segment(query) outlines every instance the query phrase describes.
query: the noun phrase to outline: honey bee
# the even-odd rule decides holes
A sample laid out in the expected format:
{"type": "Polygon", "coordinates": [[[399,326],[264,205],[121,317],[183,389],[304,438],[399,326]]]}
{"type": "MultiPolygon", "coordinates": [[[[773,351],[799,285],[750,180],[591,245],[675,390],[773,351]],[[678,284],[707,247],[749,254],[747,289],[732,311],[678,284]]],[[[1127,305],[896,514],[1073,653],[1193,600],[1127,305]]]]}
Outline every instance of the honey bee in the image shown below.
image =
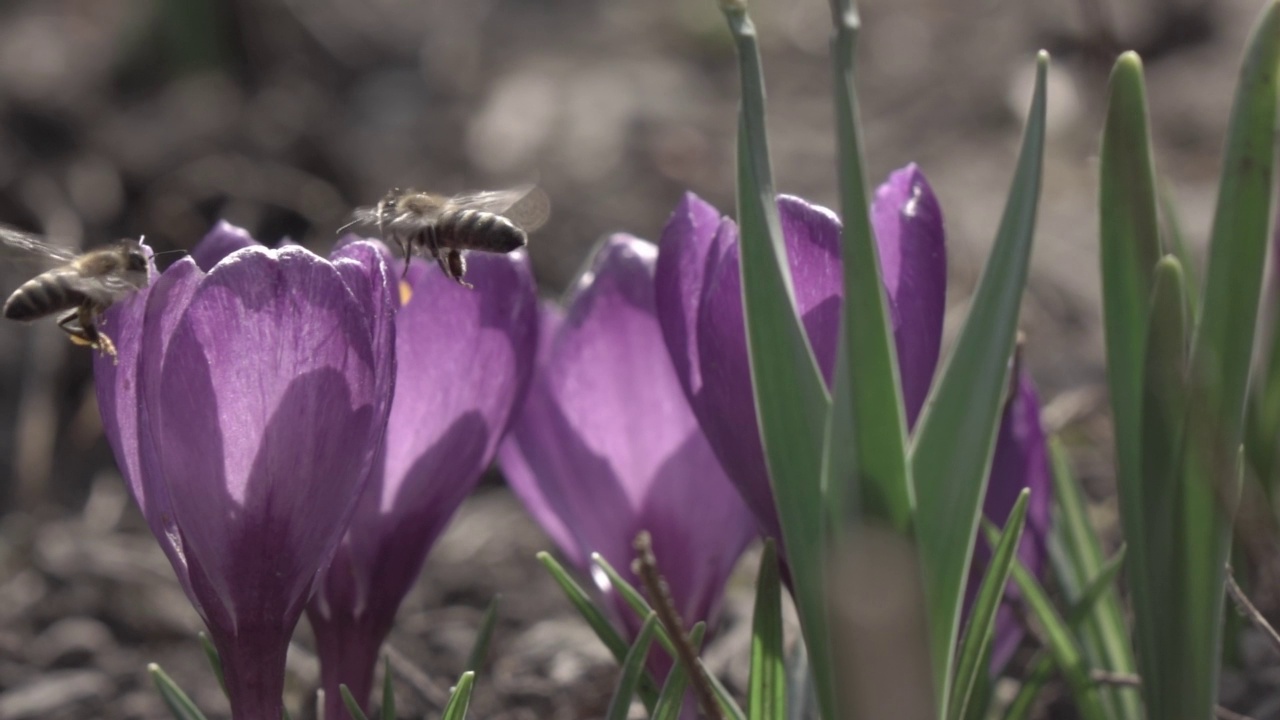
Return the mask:
{"type": "Polygon", "coordinates": [[[467,288],[473,287],[464,280],[466,265],[462,251],[472,250],[499,253],[511,252],[527,244],[527,234],[544,224],[550,214],[546,194],[531,185],[506,190],[475,192],[449,196],[411,190],[392,189],[377,205],[355,209],[351,223],[342,229],[355,225],[376,225],[385,240],[393,241],[406,257],[406,273],[410,254],[421,251],[435,259],[445,274],[467,288]]]}
{"type": "Polygon", "coordinates": [[[101,314],[115,302],[148,284],[148,261],[140,240],[124,239],[112,245],[80,254],[50,244],[36,236],[0,225],[0,244],[59,264],[27,281],[9,296],[3,307],[3,317],[13,320],[30,321],[64,311],[68,311],[58,317],[57,324],[75,343],[92,347],[116,360],[115,344],[98,327],[101,314]]]}

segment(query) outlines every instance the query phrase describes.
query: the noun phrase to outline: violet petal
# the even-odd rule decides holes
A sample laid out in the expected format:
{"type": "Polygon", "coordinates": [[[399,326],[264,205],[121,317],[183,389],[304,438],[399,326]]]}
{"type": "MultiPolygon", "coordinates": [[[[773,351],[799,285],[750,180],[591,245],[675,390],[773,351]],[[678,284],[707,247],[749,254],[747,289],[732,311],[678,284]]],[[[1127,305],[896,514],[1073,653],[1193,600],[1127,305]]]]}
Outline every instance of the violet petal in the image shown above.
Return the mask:
{"type": "Polygon", "coordinates": [[[567,314],[548,350],[524,410],[500,456],[510,484],[521,498],[536,497],[529,507],[575,565],[585,572],[590,553],[597,552],[628,576],[635,533],[644,528],[653,535],[656,555],[685,621],[713,620],[727,574],[755,532],[753,519],[722,471],[688,406],[660,332],[654,300],[655,246],[627,235],[615,235],[603,245],[573,291],[567,314]]]}
{"type": "MultiPolygon", "coordinates": [[[[537,342],[537,294],[525,252],[506,255],[472,254],[468,259],[468,278],[477,288],[470,291],[416,258],[406,279],[409,300],[395,316],[398,377],[383,448],[346,536],[307,611],[319,642],[323,671],[333,698],[332,711],[343,713],[337,683],[345,683],[356,698],[367,699],[379,647],[391,626],[400,603],[417,577],[431,547],[491,461],[515,407],[523,400],[533,366],[537,342]]],[[[364,246],[366,253],[381,253],[373,243],[345,244],[335,255],[347,255],[364,246]]]]}
{"type": "MultiPolygon", "coordinates": [[[[1038,578],[1042,578],[1047,566],[1048,541],[1052,495],[1052,478],[1045,435],[1040,422],[1040,406],[1032,379],[1024,370],[1017,379],[1016,393],[1005,407],[995,447],[984,505],[984,516],[999,527],[1004,525],[1023,488],[1031,489],[1025,527],[1017,552],[1018,560],[1038,578]]],[[[991,661],[992,672],[997,672],[1009,662],[1025,634],[1025,629],[1014,607],[1022,595],[1011,584],[997,613],[991,661]]],[[[966,617],[991,556],[989,545],[980,539],[975,548],[965,600],[966,617]]]]}
{"type": "Polygon", "coordinates": [[[892,173],[887,181],[877,189],[872,207],[872,220],[877,239],[882,279],[885,285],[890,306],[908,426],[913,427],[925,401],[939,359],[946,299],[946,256],[941,209],[925,177],[916,165],[912,164],[892,173]]]}
{"type": "Polygon", "coordinates": [[[246,230],[233,225],[224,220],[218,222],[191,251],[191,256],[202,271],[207,273],[224,258],[241,249],[260,245],[246,230]]]}

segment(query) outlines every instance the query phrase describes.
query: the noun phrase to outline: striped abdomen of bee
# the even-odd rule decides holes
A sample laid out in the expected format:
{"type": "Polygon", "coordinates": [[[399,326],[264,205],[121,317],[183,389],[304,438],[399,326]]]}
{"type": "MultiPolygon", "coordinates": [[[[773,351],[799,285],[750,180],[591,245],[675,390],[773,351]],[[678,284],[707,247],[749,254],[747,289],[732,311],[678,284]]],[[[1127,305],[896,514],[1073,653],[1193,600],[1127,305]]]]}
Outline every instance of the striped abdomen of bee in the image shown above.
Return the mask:
{"type": "Polygon", "coordinates": [[[72,267],[62,267],[53,269],[39,275],[20,286],[7,300],[3,309],[3,316],[8,319],[22,321],[34,320],[60,311],[75,308],[92,300],[71,286],[82,278],[80,273],[72,267]]]}
{"type": "Polygon", "coordinates": [[[525,246],[527,242],[526,232],[501,214],[472,209],[446,210],[439,217],[426,242],[433,244],[432,251],[440,249],[474,250],[498,253],[508,253],[525,246]]]}

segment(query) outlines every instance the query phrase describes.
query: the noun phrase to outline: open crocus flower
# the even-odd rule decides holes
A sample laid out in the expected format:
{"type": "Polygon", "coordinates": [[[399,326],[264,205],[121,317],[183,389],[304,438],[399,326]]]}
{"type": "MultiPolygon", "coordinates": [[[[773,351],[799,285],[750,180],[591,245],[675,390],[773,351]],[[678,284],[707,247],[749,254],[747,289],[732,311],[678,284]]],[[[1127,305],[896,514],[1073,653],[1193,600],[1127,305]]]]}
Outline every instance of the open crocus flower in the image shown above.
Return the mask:
{"type": "MultiPolygon", "coordinates": [[[[782,539],[760,437],[752,390],[743,311],[737,226],[695,195],[686,194],[664,229],[656,275],[658,316],[683,389],[715,453],[759,521],[765,534],[782,539]]],[[[940,207],[922,172],[914,164],[893,172],[875,194],[871,215],[895,342],[908,427],[913,427],[925,402],[939,356],[945,307],[946,275],[945,239],[940,207]]],[[[833,213],[795,197],[780,196],[778,206],[799,311],[818,364],[829,385],[834,367],[843,293],[839,221],[833,213]]],[[[1012,500],[999,512],[1000,501],[1032,483],[1032,496],[1047,502],[1050,488],[1040,475],[992,472],[987,502],[987,515],[998,521],[1007,516],[1012,500]]],[[[1033,546],[1043,558],[1044,546],[1024,537],[1022,548],[1033,546]]]]}
{"type": "Polygon", "coordinates": [[[522,403],[534,367],[538,330],[536,290],[525,252],[504,255],[476,253],[468,257],[468,278],[475,290],[464,289],[432,265],[414,258],[403,283],[407,300],[396,315],[396,353],[400,373],[383,450],[348,531],[306,612],[315,632],[326,698],[325,718],[348,718],[338,687],[344,683],[361,704],[368,701],[380,646],[391,628],[400,603],[416,579],[432,545],[490,462],[515,410],[522,403]]]}
{"type": "MultiPolygon", "coordinates": [[[[277,250],[247,247],[203,268],[189,257],[171,266],[148,288],[110,309],[105,319],[118,348],[119,365],[100,355],[95,361],[97,392],[106,434],[132,492],[220,653],[234,718],[281,718],[286,648],[320,570],[328,563],[356,506],[384,432],[394,385],[394,303],[390,272],[378,248],[368,243],[345,247],[328,261],[296,246],[277,250]]],[[[223,224],[205,242],[251,242],[246,233],[223,224]]]]}
{"type": "MultiPolygon", "coordinates": [[[[1051,517],[1052,477],[1046,438],[1041,423],[1039,401],[1031,375],[1015,363],[1016,376],[1012,381],[1012,393],[1005,406],[994,450],[987,494],[984,503],[984,516],[999,527],[1003,527],[1022,489],[1031,488],[1023,534],[1017,553],[1018,560],[1033,574],[1040,578],[1047,566],[1048,540],[1051,517]]],[[[1010,660],[1024,637],[1025,631],[1012,605],[1005,601],[998,610],[990,667],[997,674],[1010,660]]],[[[964,603],[966,617],[975,597],[983,574],[992,552],[986,542],[980,539],[976,546],[964,603]]],[[[1006,589],[1006,599],[1019,602],[1022,594],[1011,582],[1006,589]]]]}
{"type": "MultiPolygon", "coordinates": [[[[649,242],[617,234],[605,242],[573,290],[565,316],[549,306],[544,312],[544,340],[537,372],[526,404],[498,456],[510,485],[571,563],[602,582],[602,590],[610,591],[599,573],[590,573],[590,554],[596,551],[621,572],[630,576],[633,540],[642,529],[650,532],[659,569],[669,584],[674,603],[686,625],[705,620],[713,624],[728,575],[757,529],[750,513],[723,472],[686,401],[664,345],[656,316],[653,275],[657,249],[649,242]]],[[[634,636],[640,624],[611,592],[626,629],[634,636]]]]}

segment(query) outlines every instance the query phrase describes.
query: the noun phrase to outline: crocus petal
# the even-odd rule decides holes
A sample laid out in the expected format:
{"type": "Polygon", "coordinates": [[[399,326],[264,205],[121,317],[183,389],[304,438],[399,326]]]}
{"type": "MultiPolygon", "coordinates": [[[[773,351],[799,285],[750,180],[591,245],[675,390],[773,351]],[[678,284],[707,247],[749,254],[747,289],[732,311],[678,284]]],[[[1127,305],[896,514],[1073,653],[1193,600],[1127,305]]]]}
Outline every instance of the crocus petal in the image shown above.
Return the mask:
{"type": "MultiPolygon", "coordinates": [[[[520,498],[536,498],[527,505],[578,569],[586,571],[589,555],[597,551],[622,572],[629,574],[633,538],[642,529],[650,531],[660,565],[682,617],[688,622],[713,620],[727,574],[755,532],[751,515],[727,480],[689,408],[662,339],[654,301],[655,247],[628,235],[610,237],[574,289],[566,317],[549,345],[524,409],[499,457],[509,482],[520,498]]],[[[628,613],[621,614],[634,633],[628,613]]]]}
{"type": "Polygon", "coordinates": [[[169,489],[157,469],[153,443],[149,441],[153,425],[146,389],[138,380],[145,374],[158,374],[162,356],[171,332],[204,275],[191,258],[182,258],[133,299],[108,310],[105,320],[114,329],[120,365],[113,365],[109,359],[100,358],[95,361],[96,385],[106,434],[133,495],[154,535],[171,562],[180,583],[199,611],[204,612],[192,590],[180,534],[175,527],[169,489]]]}
{"type": "MultiPolygon", "coordinates": [[[[781,538],[756,420],[743,316],[737,226],[724,218],[708,241],[705,202],[686,196],[665,230],[657,280],[659,316],[669,348],[689,401],[721,463],[757,517],[765,534],[781,538]]],[[[939,207],[924,177],[914,165],[893,173],[876,194],[872,215],[899,358],[908,421],[913,424],[924,401],[938,359],[945,297],[945,247],[939,207]]],[[[829,384],[834,366],[843,291],[839,221],[831,212],[793,197],[780,196],[778,206],[798,308],[819,368],[829,384]]]]}
{"type": "MultiPolygon", "coordinates": [[[[391,357],[377,357],[375,338],[389,334],[389,313],[370,315],[371,302],[358,300],[335,266],[297,247],[273,252],[250,247],[227,258],[196,284],[184,308],[174,318],[160,312],[144,334],[144,353],[154,348],[160,364],[149,358],[139,371],[141,447],[147,488],[164,483],[190,578],[189,586],[224,660],[234,713],[248,717],[279,712],[284,650],[318,570],[329,562],[369,474],[369,460],[385,426],[391,357]]],[[[154,287],[147,310],[156,307],[154,287]]]]}
{"type": "Polygon", "coordinates": [[[246,230],[233,225],[225,221],[219,221],[193,249],[190,255],[202,271],[208,272],[224,258],[241,249],[260,245],[246,230]]]}
{"type": "MultiPolygon", "coordinates": [[[[1014,393],[1005,407],[994,452],[984,505],[984,516],[999,526],[1003,526],[1023,488],[1031,488],[1025,528],[1018,549],[1018,560],[1035,576],[1042,577],[1047,563],[1047,550],[1052,494],[1052,478],[1045,435],[1040,422],[1040,406],[1030,374],[1022,370],[1017,379],[1014,393]]],[[[997,674],[1010,660],[1025,634],[1025,629],[1013,606],[1022,596],[1012,585],[1006,592],[1006,600],[997,611],[995,635],[991,658],[991,670],[997,674]]],[[[976,594],[982,575],[990,560],[990,547],[980,539],[976,545],[966,593],[966,615],[976,594]]]]}
{"type": "Polygon", "coordinates": [[[946,260],[941,209],[923,174],[916,165],[912,164],[892,173],[886,182],[878,188],[872,206],[872,220],[877,240],[882,277],[889,299],[908,426],[913,426],[925,401],[940,353],[946,294],[946,260]]]}
{"type": "Polygon", "coordinates": [[[217,600],[231,618],[269,599],[280,604],[279,613],[306,596],[311,579],[305,569],[319,566],[326,544],[321,539],[348,513],[347,501],[333,501],[353,494],[363,479],[360,463],[380,423],[375,418],[378,367],[370,345],[368,323],[332,265],[304,251],[247,250],[215,268],[197,288],[165,351],[153,432],[162,434],[165,442],[156,442],[160,473],[170,484],[173,506],[189,557],[200,558],[217,600]],[[245,578],[273,581],[256,588],[245,578]],[[252,382],[246,382],[245,370],[252,367],[252,382]],[[262,547],[278,548],[280,552],[262,553],[262,547]]]}
{"type": "MultiPolygon", "coordinates": [[[[756,422],[742,304],[738,236],[736,226],[727,220],[722,222],[715,242],[720,251],[703,290],[698,338],[703,388],[691,403],[720,460],[760,522],[763,532],[781,540],[781,535],[756,422]]],[[[779,204],[798,307],[821,370],[828,381],[834,362],[843,279],[839,259],[840,228],[833,214],[794,198],[782,197],[779,204]]]]}
{"type": "MultiPolygon", "coordinates": [[[[523,446],[527,444],[534,448],[548,448],[558,438],[554,436],[544,441],[531,438],[527,443],[505,442],[499,446],[498,459],[511,489],[556,545],[564,551],[575,565],[584,568],[590,559],[581,553],[574,534],[561,518],[562,507],[544,494],[544,486],[537,482],[533,467],[523,454],[523,446]]],[[[530,435],[538,433],[551,426],[546,422],[555,408],[543,375],[535,372],[521,411],[520,431],[530,435]]],[[[558,335],[565,316],[560,307],[550,302],[541,302],[539,310],[539,343],[537,364],[540,368],[549,362],[552,342],[558,335]]],[[[557,462],[553,454],[536,459],[542,463],[557,462]]]]}
{"type": "Polygon", "coordinates": [[[664,227],[655,274],[655,301],[665,340],[670,350],[677,375],[688,397],[695,397],[701,390],[700,363],[697,341],[698,319],[703,297],[703,286],[708,275],[707,264],[718,259],[715,239],[721,223],[720,214],[715,208],[692,193],[687,191],[664,227]]]}
{"type": "MultiPolygon", "coordinates": [[[[513,411],[523,399],[533,367],[537,343],[536,290],[525,252],[507,255],[474,254],[468,257],[468,278],[477,289],[467,290],[419,259],[413,261],[406,279],[409,300],[394,317],[397,328],[395,353],[400,369],[384,444],[348,532],[307,611],[317,637],[325,685],[333,699],[325,716],[346,717],[337,688],[342,682],[362,701],[368,697],[378,650],[391,627],[398,606],[418,576],[430,548],[491,461],[513,411]]],[[[350,243],[335,252],[335,257],[356,251],[382,254],[376,243],[350,243]]]]}

